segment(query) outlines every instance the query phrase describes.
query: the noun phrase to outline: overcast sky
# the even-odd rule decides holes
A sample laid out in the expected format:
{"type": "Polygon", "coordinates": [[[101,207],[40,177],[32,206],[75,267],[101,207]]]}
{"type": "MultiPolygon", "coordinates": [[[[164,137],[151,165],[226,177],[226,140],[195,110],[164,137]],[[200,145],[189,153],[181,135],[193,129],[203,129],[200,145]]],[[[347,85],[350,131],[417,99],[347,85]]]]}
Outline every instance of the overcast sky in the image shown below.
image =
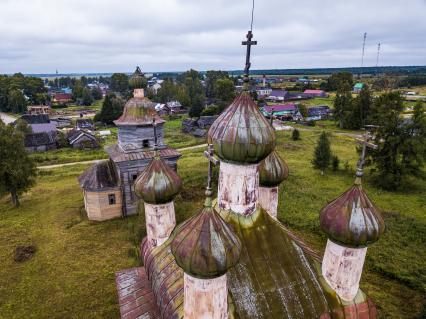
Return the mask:
{"type": "MultiPolygon", "coordinates": [[[[199,70],[218,69],[243,69],[245,49],[240,45],[250,25],[251,0],[22,0],[0,0],[0,73],[54,73],[57,68],[60,73],[81,72],[131,72],[137,64],[145,71],[178,71],[194,68],[199,70]]],[[[365,66],[374,66],[376,62],[377,42],[382,43],[379,65],[426,65],[426,0],[256,0],[253,32],[258,44],[253,50],[252,69],[360,66],[363,33],[368,32],[365,53],[365,66]]]]}

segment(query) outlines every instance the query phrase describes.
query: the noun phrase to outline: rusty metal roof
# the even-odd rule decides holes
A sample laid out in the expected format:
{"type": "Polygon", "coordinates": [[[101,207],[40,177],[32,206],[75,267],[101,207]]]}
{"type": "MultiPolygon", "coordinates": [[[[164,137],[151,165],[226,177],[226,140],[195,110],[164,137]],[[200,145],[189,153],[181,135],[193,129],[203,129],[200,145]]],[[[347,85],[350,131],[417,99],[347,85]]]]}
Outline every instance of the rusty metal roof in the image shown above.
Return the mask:
{"type": "Polygon", "coordinates": [[[134,185],[136,195],[141,198],[146,202],[152,204],[162,204],[170,202],[179,193],[182,183],[180,178],[176,172],[162,160],[159,156],[155,156],[145,170],[137,178],[134,185]]]}
{"type": "Polygon", "coordinates": [[[253,101],[248,92],[244,91],[238,95],[232,103],[217,119],[209,129],[208,137],[209,143],[214,145],[215,152],[222,160],[230,162],[245,164],[251,164],[258,163],[271,153],[275,146],[275,134],[272,127],[260,112],[257,105],[253,101]]]}
{"type": "Polygon", "coordinates": [[[331,240],[335,241],[349,247],[362,247],[377,241],[385,229],[385,223],[379,211],[367,195],[360,184],[356,184],[336,199],[327,205],[321,210],[320,217],[320,223],[321,227],[331,240]]]}
{"type": "Polygon", "coordinates": [[[288,166],[275,150],[261,162],[259,166],[259,185],[266,187],[273,187],[277,186],[286,179],[287,179],[289,174],[289,170],[288,166]]]}
{"type": "MultiPolygon", "coordinates": [[[[220,211],[221,216],[234,230],[240,239],[242,246],[240,259],[236,266],[228,270],[228,283],[230,310],[235,318],[280,318],[360,319],[375,319],[378,315],[374,304],[360,289],[354,300],[347,302],[339,298],[322,276],[320,263],[321,257],[295,235],[267,214],[264,210],[259,209],[251,216],[242,216],[229,211],[220,211]]],[[[145,266],[161,317],[167,319],[183,318],[183,271],[178,265],[171,251],[171,238],[162,245],[154,248],[150,247],[146,239],[142,242],[142,254],[145,266]]]]}
{"type": "Polygon", "coordinates": [[[123,114],[116,120],[114,122],[117,126],[130,125],[128,126],[141,125],[152,125],[154,117],[157,124],[166,122],[162,118],[158,116],[155,110],[155,103],[150,100],[146,97],[134,97],[127,101],[124,107],[123,114]]]}
{"type": "MultiPolygon", "coordinates": [[[[116,144],[105,148],[109,155],[114,162],[122,162],[127,161],[151,159],[155,156],[155,150],[138,150],[130,152],[125,152],[121,150],[119,146],[116,144]]],[[[168,147],[163,147],[158,150],[160,158],[168,158],[179,157],[182,155],[178,151],[172,148],[168,147]]]]}
{"type": "Polygon", "coordinates": [[[171,247],[172,251],[177,263],[187,274],[200,278],[213,278],[221,276],[237,263],[240,255],[241,243],[239,239],[228,225],[214,210],[211,205],[211,199],[207,197],[205,207],[197,214],[189,219],[175,230],[171,247]]]}
{"type": "Polygon", "coordinates": [[[137,267],[124,270],[116,273],[116,283],[120,309],[120,314],[122,319],[146,318],[153,319],[159,319],[160,317],[156,303],[156,301],[146,274],[144,267],[137,267]]]}

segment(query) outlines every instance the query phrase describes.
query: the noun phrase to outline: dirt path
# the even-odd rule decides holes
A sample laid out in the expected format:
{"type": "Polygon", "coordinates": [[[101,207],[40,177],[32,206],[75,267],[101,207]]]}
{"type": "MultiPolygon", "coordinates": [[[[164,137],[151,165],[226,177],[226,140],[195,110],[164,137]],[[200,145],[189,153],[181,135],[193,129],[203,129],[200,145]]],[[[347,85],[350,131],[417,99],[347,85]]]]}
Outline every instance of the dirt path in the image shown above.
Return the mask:
{"type": "MultiPolygon", "coordinates": [[[[70,166],[82,164],[87,164],[96,163],[108,160],[106,159],[98,159],[94,160],[82,161],[67,163],[42,166],[40,166],[36,167],[39,169],[52,169],[66,166],[70,166]]],[[[198,145],[176,149],[179,151],[183,151],[205,147],[208,145],[206,144],[202,144],[198,145]]]]}

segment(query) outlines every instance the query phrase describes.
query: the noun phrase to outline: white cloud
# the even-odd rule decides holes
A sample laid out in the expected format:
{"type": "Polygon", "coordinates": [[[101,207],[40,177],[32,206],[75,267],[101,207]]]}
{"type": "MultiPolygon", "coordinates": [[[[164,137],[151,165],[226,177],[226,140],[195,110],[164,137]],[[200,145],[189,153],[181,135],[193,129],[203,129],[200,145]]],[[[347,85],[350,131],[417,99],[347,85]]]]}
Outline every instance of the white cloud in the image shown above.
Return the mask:
{"type": "MultiPolygon", "coordinates": [[[[53,72],[57,69],[61,72],[98,72],[131,71],[137,64],[147,71],[185,70],[191,67],[199,69],[242,69],[244,62],[244,48],[240,45],[250,24],[251,0],[213,0],[209,1],[183,0],[30,0],[0,0],[0,73],[11,73],[15,72],[36,73],[53,72]]],[[[355,2],[333,0],[256,0],[254,35],[259,44],[253,51],[253,68],[289,68],[355,66],[360,64],[363,31],[368,33],[366,48],[365,65],[375,65],[377,42],[382,42],[381,65],[426,65],[426,0],[413,0],[408,3],[397,0],[359,0],[355,2]]]]}

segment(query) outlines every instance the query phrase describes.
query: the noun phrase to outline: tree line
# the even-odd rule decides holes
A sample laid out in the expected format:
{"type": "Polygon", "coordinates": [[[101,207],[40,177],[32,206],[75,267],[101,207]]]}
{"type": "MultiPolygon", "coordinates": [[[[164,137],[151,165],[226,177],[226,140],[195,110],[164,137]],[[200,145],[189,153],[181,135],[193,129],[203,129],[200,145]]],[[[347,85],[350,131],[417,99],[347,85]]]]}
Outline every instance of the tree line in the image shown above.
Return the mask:
{"type": "Polygon", "coordinates": [[[17,73],[11,76],[0,75],[0,111],[6,112],[19,113],[25,112],[28,104],[44,104],[48,100],[47,91],[41,78],[24,76],[22,73],[17,73]]]}

